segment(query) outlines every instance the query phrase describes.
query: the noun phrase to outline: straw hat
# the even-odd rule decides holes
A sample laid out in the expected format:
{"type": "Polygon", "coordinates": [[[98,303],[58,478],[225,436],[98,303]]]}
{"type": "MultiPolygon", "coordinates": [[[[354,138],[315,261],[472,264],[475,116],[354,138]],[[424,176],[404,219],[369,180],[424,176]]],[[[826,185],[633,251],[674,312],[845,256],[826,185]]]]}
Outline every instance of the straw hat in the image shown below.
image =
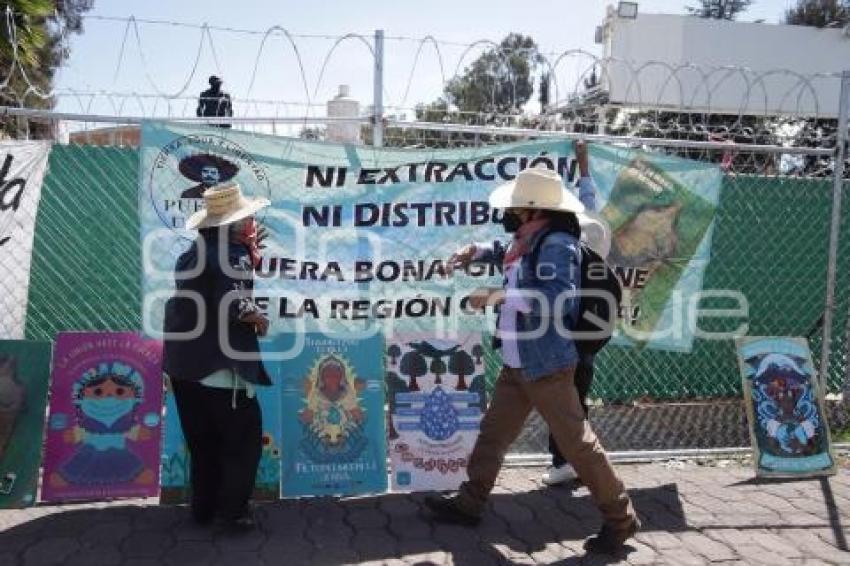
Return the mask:
{"type": "Polygon", "coordinates": [[[227,225],[249,217],[261,209],[271,204],[269,200],[265,198],[247,199],[243,194],[239,185],[233,181],[213,186],[203,193],[206,208],[191,215],[186,222],[187,229],[199,229],[227,225]]]}
{"type": "Polygon", "coordinates": [[[489,202],[492,207],[500,209],[515,208],[531,208],[563,211],[577,213],[584,212],[585,207],[575,195],[563,186],[560,176],[553,170],[543,167],[536,167],[523,170],[517,176],[515,180],[497,187],[490,195],[489,202]]]}

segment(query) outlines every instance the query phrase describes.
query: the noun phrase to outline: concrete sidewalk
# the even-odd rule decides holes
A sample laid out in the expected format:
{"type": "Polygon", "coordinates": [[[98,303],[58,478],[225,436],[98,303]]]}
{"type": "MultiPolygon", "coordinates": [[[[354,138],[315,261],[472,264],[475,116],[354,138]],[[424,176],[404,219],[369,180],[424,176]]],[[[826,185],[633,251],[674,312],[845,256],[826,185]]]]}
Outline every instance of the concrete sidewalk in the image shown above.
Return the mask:
{"type": "Polygon", "coordinates": [[[584,556],[582,540],[599,529],[599,517],[585,489],[544,488],[539,481],[541,469],[504,469],[484,522],[475,529],[431,523],[422,506],[422,495],[395,494],[347,500],[315,499],[281,501],[258,506],[264,530],[251,535],[231,536],[191,525],[182,507],[148,505],[140,501],[0,511],[0,565],[45,565],[49,564],[146,566],[203,564],[264,565],[377,563],[394,564],[606,564],[611,563],[634,564],[850,564],[850,472],[845,468],[833,479],[782,482],[754,481],[752,469],[734,461],[706,465],[674,461],[666,464],[619,465],[645,526],[625,556],[615,560],[584,556]]]}

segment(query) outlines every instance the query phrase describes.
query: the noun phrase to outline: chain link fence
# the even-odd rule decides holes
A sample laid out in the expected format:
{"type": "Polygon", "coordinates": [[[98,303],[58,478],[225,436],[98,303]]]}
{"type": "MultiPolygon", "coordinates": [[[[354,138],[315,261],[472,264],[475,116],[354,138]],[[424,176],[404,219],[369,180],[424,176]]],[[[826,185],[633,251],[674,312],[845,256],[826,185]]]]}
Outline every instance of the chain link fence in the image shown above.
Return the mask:
{"type": "MultiPolygon", "coordinates": [[[[135,148],[57,145],[52,150],[38,215],[32,264],[26,338],[51,341],[60,330],[137,330],[141,328],[140,252],[138,214],[138,152],[135,148]]],[[[815,362],[820,359],[828,258],[829,224],[832,207],[832,179],[794,175],[738,173],[731,167],[724,176],[712,239],[711,256],[703,281],[704,290],[731,290],[744,294],[750,307],[747,319],[702,320],[699,327],[715,332],[728,331],[746,321],[750,335],[809,337],[815,362]]],[[[749,440],[733,340],[696,340],[690,354],[609,345],[598,356],[592,393],[591,420],[605,446],[614,451],[681,450],[748,446],[749,440]]],[[[845,382],[850,276],[850,252],[847,240],[850,206],[842,214],[843,235],[839,249],[836,305],[827,379],[832,430],[840,439],[848,428],[847,406],[837,400],[845,382]]],[[[543,454],[547,448],[545,424],[535,414],[512,450],[519,454],[543,454]]],[[[720,144],[694,152],[660,140],[653,151],[684,154],[691,158],[720,161],[728,149],[720,144]]],[[[776,147],[741,158],[743,163],[771,164],[780,158],[776,147]]],[[[730,308],[719,299],[705,302],[706,308],[730,308]]]]}

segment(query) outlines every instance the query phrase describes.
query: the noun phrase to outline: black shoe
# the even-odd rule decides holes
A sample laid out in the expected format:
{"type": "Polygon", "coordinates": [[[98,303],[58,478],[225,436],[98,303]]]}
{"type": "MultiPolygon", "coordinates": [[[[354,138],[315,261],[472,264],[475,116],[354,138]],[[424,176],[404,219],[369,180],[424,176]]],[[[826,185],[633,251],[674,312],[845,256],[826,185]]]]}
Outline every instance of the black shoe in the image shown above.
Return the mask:
{"type": "Polygon", "coordinates": [[[234,518],[224,518],[221,520],[221,524],[224,530],[232,534],[240,534],[254,532],[258,527],[258,523],[252,511],[247,511],[242,514],[234,518]]]}
{"type": "Polygon", "coordinates": [[[605,523],[598,534],[586,540],[584,544],[584,548],[587,552],[592,553],[615,555],[623,551],[625,541],[635,535],[641,527],[640,522],[636,517],[626,529],[616,530],[605,523]]]}
{"type": "Polygon", "coordinates": [[[194,523],[199,526],[209,526],[214,522],[215,516],[215,510],[197,508],[193,507],[191,510],[191,516],[194,523]]]}
{"type": "Polygon", "coordinates": [[[471,512],[463,508],[460,503],[458,495],[450,496],[446,496],[430,495],[425,498],[424,502],[426,507],[434,513],[436,520],[443,522],[468,526],[476,526],[481,520],[480,515],[471,512]]]}

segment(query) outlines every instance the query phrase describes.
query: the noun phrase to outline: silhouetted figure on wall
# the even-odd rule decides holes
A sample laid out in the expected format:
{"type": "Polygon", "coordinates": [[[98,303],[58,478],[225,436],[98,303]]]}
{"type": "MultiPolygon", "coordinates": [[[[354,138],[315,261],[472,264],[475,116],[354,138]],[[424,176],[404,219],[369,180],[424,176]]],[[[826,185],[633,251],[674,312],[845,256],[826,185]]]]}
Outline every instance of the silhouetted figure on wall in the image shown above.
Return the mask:
{"type": "MultiPolygon", "coordinates": [[[[210,76],[209,80],[210,88],[204,91],[200,94],[196,115],[199,117],[229,117],[233,116],[232,105],[230,95],[221,90],[222,80],[216,76],[210,76]]],[[[217,127],[230,128],[232,124],[209,124],[217,127]]]]}

